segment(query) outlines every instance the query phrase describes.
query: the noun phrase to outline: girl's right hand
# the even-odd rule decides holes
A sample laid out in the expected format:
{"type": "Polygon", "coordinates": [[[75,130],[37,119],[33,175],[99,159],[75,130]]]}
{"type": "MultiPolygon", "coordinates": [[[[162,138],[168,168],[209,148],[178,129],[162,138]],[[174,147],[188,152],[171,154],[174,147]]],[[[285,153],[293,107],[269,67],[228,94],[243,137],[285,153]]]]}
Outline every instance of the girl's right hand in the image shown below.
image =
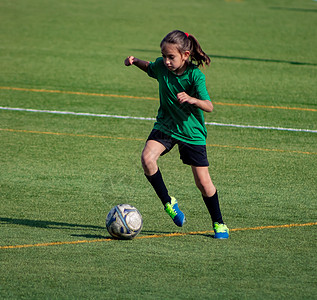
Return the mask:
{"type": "Polygon", "coordinates": [[[124,62],[126,66],[128,66],[133,65],[135,58],[134,56],[128,56],[125,60],[124,62]]]}

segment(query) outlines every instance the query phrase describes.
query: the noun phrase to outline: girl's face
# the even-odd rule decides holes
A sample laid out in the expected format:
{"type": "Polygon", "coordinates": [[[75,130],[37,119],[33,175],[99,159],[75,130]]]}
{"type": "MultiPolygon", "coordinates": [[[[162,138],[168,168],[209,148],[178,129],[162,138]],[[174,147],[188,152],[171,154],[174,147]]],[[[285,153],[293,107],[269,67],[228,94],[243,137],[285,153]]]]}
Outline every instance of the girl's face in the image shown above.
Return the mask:
{"type": "Polygon", "coordinates": [[[167,43],[163,43],[161,50],[165,66],[171,71],[179,75],[181,75],[186,70],[188,62],[188,60],[190,52],[186,51],[183,53],[180,52],[175,44],[167,43]]]}

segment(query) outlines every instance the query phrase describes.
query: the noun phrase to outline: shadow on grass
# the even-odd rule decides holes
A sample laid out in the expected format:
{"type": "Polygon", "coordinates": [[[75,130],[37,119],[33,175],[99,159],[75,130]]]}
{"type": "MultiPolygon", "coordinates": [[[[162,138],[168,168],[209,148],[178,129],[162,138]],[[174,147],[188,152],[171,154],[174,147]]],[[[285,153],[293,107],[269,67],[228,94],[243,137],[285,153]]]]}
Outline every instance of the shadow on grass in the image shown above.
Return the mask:
{"type": "Polygon", "coordinates": [[[153,235],[164,235],[171,234],[174,232],[168,231],[170,232],[162,231],[155,231],[143,230],[140,232],[144,235],[150,236],[153,235]]]}
{"type": "MultiPolygon", "coordinates": [[[[75,237],[77,237],[89,239],[115,239],[112,236],[108,235],[101,235],[85,234],[73,234],[70,236],[75,237]]],[[[105,230],[106,232],[106,229],[105,230]]]]}
{"type": "Polygon", "coordinates": [[[162,236],[168,236],[174,233],[179,233],[181,237],[183,235],[189,236],[191,235],[198,236],[202,236],[210,238],[214,238],[214,234],[210,234],[195,232],[183,232],[185,233],[179,232],[172,232],[154,231],[143,231],[143,229],[141,233],[146,236],[157,236],[155,235],[162,236]]]}
{"type": "MultiPolygon", "coordinates": [[[[12,218],[4,217],[0,217],[0,224],[9,224],[25,226],[36,228],[50,229],[67,230],[84,231],[93,230],[97,231],[98,230],[102,230],[106,235],[94,234],[89,234],[85,233],[79,234],[74,233],[70,235],[73,237],[79,237],[89,239],[114,239],[108,234],[106,227],[92,225],[80,224],[76,224],[64,222],[48,221],[37,220],[25,219],[12,218]]],[[[142,234],[147,235],[160,235],[169,234],[172,232],[142,231],[142,234]]]]}
{"type": "MultiPolygon", "coordinates": [[[[213,54],[209,54],[207,55],[211,57],[209,58],[216,58],[234,60],[256,61],[260,62],[279,63],[283,63],[295,65],[300,65],[317,66],[317,63],[303,62],[295,61],[281,60],[275,59],[255,58],[249,57],[233,56],[219,55],[213,54]]],[[[131,49],[131,51],[135,51],[149,53],[157,53],[157,57],[158,56],[160,55],[159,51],[155,50],[139,49],[131,49]]]]}
{"type": "MultiPolygon", "coordinates": [[[[71,234],[72,237],[79,237],[89,239],[115,239],[106,233],[108,233],[106,227],[91,225],[81,224],[77,224],[62,222],[50,221],[46,221],[26,219],[9,218],[5,217],[0,217],[0,224],[9,224],[25,226],[37,228],[51,229],[68,230],[74,230],[78,231],[87,230],[102,230],[106,235],[94,234],[71,234]]],[[[169,231],[156,231],[142,230],[141,234],[145,236],[167,236],[173,233],[169,231]]],[[[215,237],[211,234],[191,233],[185,234],[186,235],[199,235],[211,238],[215,237]]]]}
{"type": "Polygon", "coordinates": [[[75,224],[63,222],[47,221],[36,220],[24,219],[10,218],[0,217],[0,224],[10,224],[26,226],[39,228],[56,229],[74,229],[78,230],[89,229],[94,229],[96,230],[105,229],[105,227],[97,226],[93,225],[79,224],[75,224]]]}
{"type": "Polygon", "coordinates": [[[215,235],[213,234],[200,234],[200,235],[205,237],[214,239],[215,235]]]}

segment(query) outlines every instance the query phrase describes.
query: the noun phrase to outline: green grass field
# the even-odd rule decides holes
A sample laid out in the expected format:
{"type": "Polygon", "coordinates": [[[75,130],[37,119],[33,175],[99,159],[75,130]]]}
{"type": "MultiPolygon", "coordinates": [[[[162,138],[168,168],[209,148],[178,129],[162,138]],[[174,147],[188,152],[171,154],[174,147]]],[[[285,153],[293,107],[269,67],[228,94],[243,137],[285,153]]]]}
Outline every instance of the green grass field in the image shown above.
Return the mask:
{"type": "Polygon", "coordinates": [[[0,220],[0,299],[317,299],[316,256],[317,134],[317,25],[317,2],[310,0],[226,0],[177,1],[43,0],[17,1],[1,0],[0,5],[0,220]],[[126,68],[122,62],[128,54],[153,62],[160,54],[159,44],[164,35],[175,29],[180,29],[195,35],[212,59],[211,67],[203,69],[207,79],[207,86],[215,106],[214,112],[205,115],[207,123],[222,123],[226,126],[208,125],[207,151],[211,165],[210,172],[219,192],[223,216],[231,231],[230,238],[225,241],[213,240],[209,216],[193,180],[190,168],[182,164],[176,148],[158,162],[171,194],[177,197],[187,218],[186,226],[179,228],[170,220],[143,174],[139,156],[154,122],[140,118],[156,118],[158,90],[157,83],[135,67],[126,68]],[[143,215],[144,226],[139,236],[131,241],[112,240],[105,227],[105,218],[110,208],[119,203],[128,203],[137,207],[143,215]],[[136,119],[123,119],[99,115],[131,116],[136,119]],[[88,113],[97,115],[60,114],[56,112],[88,113]],[[227,124],[240,125],[244,127],[232,127],[227,124]]]}

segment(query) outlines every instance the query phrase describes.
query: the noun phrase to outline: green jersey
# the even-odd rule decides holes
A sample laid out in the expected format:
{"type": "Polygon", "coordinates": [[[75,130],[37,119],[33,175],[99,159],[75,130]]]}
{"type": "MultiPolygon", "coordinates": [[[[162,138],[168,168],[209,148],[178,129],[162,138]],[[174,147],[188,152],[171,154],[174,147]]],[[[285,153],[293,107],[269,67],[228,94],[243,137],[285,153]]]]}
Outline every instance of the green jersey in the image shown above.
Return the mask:
{"type": "Polygon", "coordinates": [[[164,64],[163,58],[157,58],[155,62],[150,62],[147,72],[149,76],[157,79],[159,86],[160,107],[159,107],[154,128],[176,139],[190,144],[199,145],[206,145],[206,140],[207,132],[204,119],[203,111],[195,106],[188,103],[180,104],[177,99],[177,94],[181,92],[185,92],[190,96],[202,100],[211,101],[206,88],[205,77],[198,67],[191,63],[188,66],[185,72],[181,75],[177,75],[170,71],[164,64]]]}

